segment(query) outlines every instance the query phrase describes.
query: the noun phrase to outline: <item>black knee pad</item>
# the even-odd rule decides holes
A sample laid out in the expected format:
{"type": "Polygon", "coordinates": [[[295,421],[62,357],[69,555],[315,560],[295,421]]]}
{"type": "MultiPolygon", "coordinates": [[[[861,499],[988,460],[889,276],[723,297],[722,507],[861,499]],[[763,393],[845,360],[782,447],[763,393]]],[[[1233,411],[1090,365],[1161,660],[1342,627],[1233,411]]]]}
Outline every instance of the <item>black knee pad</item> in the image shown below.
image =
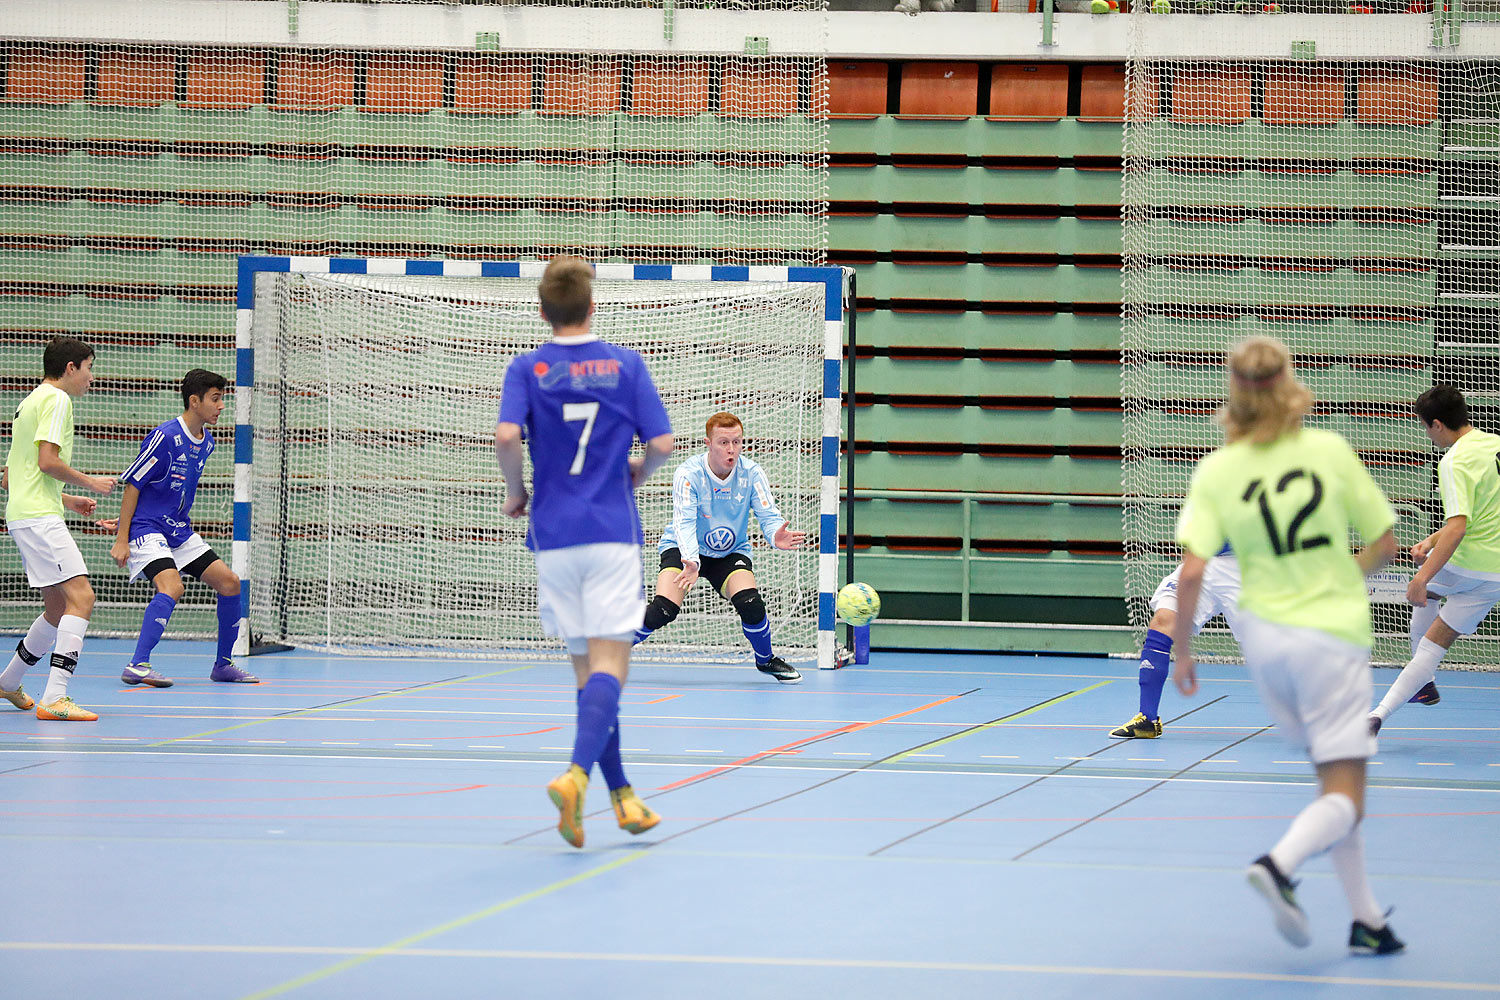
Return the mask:
{"type": "Polygon", "coordinates": [[[741,618],[743,624],[751,626],[758,625],[767,619],[767,608],[757,589],[752,587],[737,592],[729,600],[741,618]]]}
{"type": "Polygon", "coordinates": [[[650,631],[654,631],[663,627],[675,619],[680,611],[680,607],[664,597],[657,595],[647,606],[644,618],[644,627],[650,631]]]}

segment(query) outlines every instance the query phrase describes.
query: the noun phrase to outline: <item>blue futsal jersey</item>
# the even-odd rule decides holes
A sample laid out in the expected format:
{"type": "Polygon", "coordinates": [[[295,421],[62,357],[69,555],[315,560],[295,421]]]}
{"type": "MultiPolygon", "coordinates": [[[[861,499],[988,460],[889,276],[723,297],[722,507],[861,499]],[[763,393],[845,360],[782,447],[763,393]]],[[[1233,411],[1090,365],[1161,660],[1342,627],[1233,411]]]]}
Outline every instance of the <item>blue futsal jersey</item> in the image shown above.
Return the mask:
{"type": "Polygon", "coordinates": [[[189,514],[204,467],[215,446],[215,439],[205,426],[202,439],[194,439],[181,419],[177,417],[162,423],[144,439],[138,457],[121,477],[121,482],[135,487],[141,492],[130,526],[130,539],[134,540],[150,533],[160,533],[174,549],[193,535],[189,514]]]}
{"type": "Polygon", "coordinates": [[[506,374],[498,421],[522,426],[534,470],[527,545],[536,551],[603,542],[642,544],[642,531],[633,491],[628,461],[633,442],[671,433],[670,419],[639,353],[589,336],[556,339],[512,360],[506,374]]]}
{"type": "Polygon", "coordinates": [[[706,453],[689,458],[674,473],[674,514],[658,545],[659,552],[678,547],[684,562],[699,562],[702,556],[720,558],[736,553],[750,554],[749,517],[753,511],[767,539],[771,539],[786,520],[776,507],[767,476],[757,463],[741,455],[727,478],[720,479],[710,470],[706,453]]]}

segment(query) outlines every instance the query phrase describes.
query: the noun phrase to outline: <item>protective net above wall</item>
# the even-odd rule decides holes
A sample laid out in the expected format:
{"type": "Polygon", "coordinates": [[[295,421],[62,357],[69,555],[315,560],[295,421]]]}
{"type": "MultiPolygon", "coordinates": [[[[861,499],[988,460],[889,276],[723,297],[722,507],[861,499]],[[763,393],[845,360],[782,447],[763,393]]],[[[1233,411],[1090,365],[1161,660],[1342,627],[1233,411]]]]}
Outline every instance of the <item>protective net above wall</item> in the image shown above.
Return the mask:
{"type": "MultiPolygon", "coordinates": [[[[1500,430],[1500,298],[1500,53],[1412,48],[1410,38],[1427,32],[1427,17],[1304,17],[1299,20],[1229,15],[1196,16],[1191,59],[1170,54],[1182,17],[1132,15],[1125,146],[1124,474],[1127,595],[1135,626],[1144,628],[1148,596],[1180,556],[1172,540],[1175,520],[1194,462],[1223,439],[1212,417],[1224,394],[1223,352],[1244,336],[1264,333],[1286,341],[1317,401],[1308,425],[1334,429],[1349,439],[1398,510],[1397,540],[1408,547],[1443,523],[1434,494],[1437,458],[1410,409],[1414,397],[1437,381],[1454,382],[1468,395],[1477,426],[1500,430]],[[1336,59],[1305,60],[1233,57],[1256,31],[1311,32],[1316,21],[1316,53],[1339,53],[1336,59]]],[[[1409,609],[1403,602],[1376,604],[1377,660],[1405,661],[1409,609]]],[[[1475,638],[1457,643],[1445,663],[1491,664],[1500,661],[1500,623],[1488,622],[1475,638]]],[[[1237,655],[1226,631],[1211,629],[1205,650],[1237,655]]]]}
{"type": "MultiPolygon", "coordinates": [[[[826,67],[820,55],[745,55],[747,28],[726,15],[692,51],[627,51],[614,36],[646,16],[662,38],[662,12],[618,3],[507,5],[507,17],[566,17],[571,51],[396,51],[385,49],[270,48],[0,41],[0,375],[13,406],[40,376],[41,345],[59,332],[82,337],[98,348],[96,389],[77,406],[79,467],[98,474],[123,471],[145,431],[181,408],[175,386],[187,369],[202,366],[233,376],[233,296],[237,254],[523,259],[570,251],[597,260],[821,265],[826,258],[826,67]]],[[[107,559],[108,537],[80,523],[74,524],[101,598],[95,629],[134,632],[149,585],[128,588],[107,559]]],[[[204,536],[226,550],[230,533],[232,428],[226,425],[193,513],[204,536]]],[[[13,548],[0,549],[0,628],[25,627],[35,609],[13,548]]],[[[194,586],[173,628],[212,632],[212,603],[194,586]]],[[[733,7],[740,12],[822,12],[822,3],[756,1],[733,7]]],[[[821,19],[814,16],[806,53],[822,51],[821,19]]],[[[141,7],[140,18],[164,16],[155,8],[141,7]]]]}

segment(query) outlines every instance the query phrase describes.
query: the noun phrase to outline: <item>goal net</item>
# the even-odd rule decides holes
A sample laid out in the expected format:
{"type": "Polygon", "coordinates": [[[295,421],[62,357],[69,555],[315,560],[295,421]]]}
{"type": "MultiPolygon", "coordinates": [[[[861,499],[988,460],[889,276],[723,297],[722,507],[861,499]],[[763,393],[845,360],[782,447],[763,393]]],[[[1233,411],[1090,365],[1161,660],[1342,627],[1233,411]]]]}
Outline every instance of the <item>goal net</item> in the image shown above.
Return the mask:
{"type": "MultiPolygon", "coordinates": [[[[1247,335],[1266,334],[1285,340],[1317,401],[1308,425],[1330,428],[1349,438],[1399,513],[1397,540],[1406,548],[1443,523],[1435,491],[1437,458],[1410,409],[1415,396],[1436,382],[1453,382],[1468,395],[1478,427],[1500,430],[1500,268],[1500,35],[1493,24],[1465,24],[1460,44],[1435,47],[1434,25],[1427,14],[1355,16],[1213,14],[1184,16],[1131,15],[1125,137],[1123,385],[1126,588],[1134,625],[1143,629],[1153,588],[1177,563],[1173,526],[1194,462],[1223,439],[1212,417],[1224,394],[1223,356],[1229,346],[1247,335]]],[[[1391,577],[1376,595],[1376,661],[1403,662],[1409,654],[1403,578],[1391,577]]],[[[1456,643],[1445,664],[1500,663],[1500,624],[1491,617],[1476,636],[1456,643]]],[[[1204,651],[1238,655],[1226,629],[1210,629],[1204,651]]],[[[1412,567],[1398,560],[1394,573],[1409,577],[1412,567]]]]}
{"type": "MultiPolygon", "coordinates": [[[[551,332],[539,315],[535,288],[544,264],[333,260],[332,267],[450,271],[449,275],[260,272],[246,318],[254,359],[242,358],[240,393],[252,384],[253,454],[244,469],[249,504],[241,576],[249,575],[251,628],[269,638],[323,648],[418,652],[556,649],[538,626],[534,562],[524,543],[526,521],[502,517],[503,486],[492,447],[504,372],[511,358],[542,344],[551,332]]],[[[831,429],[825,360],[837,369],[839,324],[826,316],[843,283],[838,269],[599,266],[593,329],[600,337],[642,352],[672,419],[678,445],[670,463],[636,494],[646,535],[644,584],[652,593],[658,569],[655,546],[672,513],[672,469],[702,448],[703,423],[715,411],[735,412],[745,423],[748,455],[765,469],[782,512],[793,527],[810,532],[806,548],[783,553],[765,544],[752,520],[756,565],[779,651],[790,658],[810,658],[819,647],[820,602],[831,607],[831,555],[820,556],[819,528],[836,497],[838,379],[832,377],[831,429]]],[[[747,654],[736,613],[710,587],[691,590],[681,618],[637,649],[640,656],[736,659],[747,654]]],[[[825,643],[832,652],[830,611],[825,643]]]]}

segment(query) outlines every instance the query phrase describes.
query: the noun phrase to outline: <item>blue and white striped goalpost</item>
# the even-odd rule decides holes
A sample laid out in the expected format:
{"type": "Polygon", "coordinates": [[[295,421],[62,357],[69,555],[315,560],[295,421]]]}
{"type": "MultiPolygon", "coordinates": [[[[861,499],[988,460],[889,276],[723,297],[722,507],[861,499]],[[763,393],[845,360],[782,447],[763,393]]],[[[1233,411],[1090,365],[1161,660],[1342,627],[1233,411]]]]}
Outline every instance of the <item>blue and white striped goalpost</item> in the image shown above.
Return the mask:
{"type": "MultiPolygon", "coordinates": [[[[841,453],[841,381],[846,289],[851,271],[835,267],[682,265],[599,263],[595,265],[596,277],[607,280],[788,283],[811,283],[824,285],[824,337],[820,461],[817,646],[817,664],[824,669],[835,668],[835,594],[837,587],[839,476],[841,453]]],[[[244,618],[249,618],[251,550],[251,478],[256,395],[253,339],[257,275],[263,273],[340,274],[380,276],[541,279],[546,261],[498,262],[491,261],[277,256],[239,257],[236,312],[235,461],[232,567],[240,579],[244,618]]],[[[248,630],[243,630],[237,655],[248,653],[248,630]]]]}

